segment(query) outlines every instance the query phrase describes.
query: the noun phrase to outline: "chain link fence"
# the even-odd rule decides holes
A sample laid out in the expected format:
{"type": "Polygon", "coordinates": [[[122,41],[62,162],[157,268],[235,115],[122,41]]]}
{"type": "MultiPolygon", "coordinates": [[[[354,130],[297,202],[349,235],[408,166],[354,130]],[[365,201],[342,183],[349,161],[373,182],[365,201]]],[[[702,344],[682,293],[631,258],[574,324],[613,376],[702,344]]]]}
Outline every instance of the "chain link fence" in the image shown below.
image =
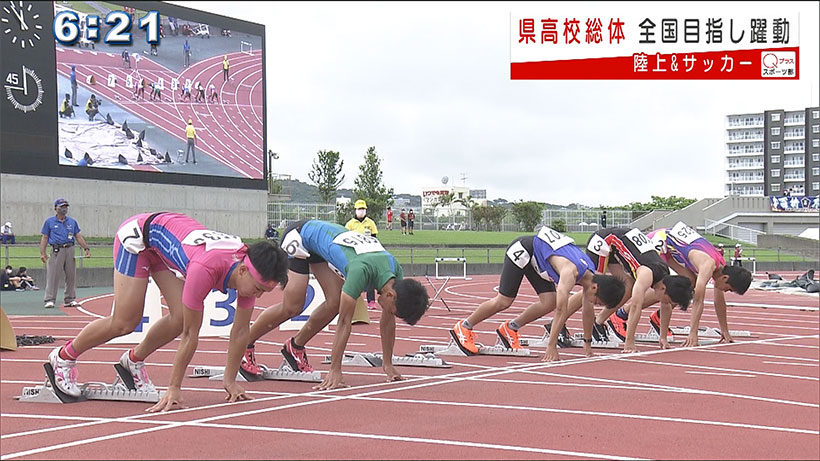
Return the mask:
{"type": "MultiPolygon", "coordinates": [[[[272,202],[267,206],[267,220],[276,227],[282,229],[299,220],[314,219],[336,222],[336,207],[332,204],[272,202]]],[[[556,227],[559,220],[563,221],[566,232],[591,232],[601,227],[602,209],[572,210],[548,210],[543,211],[538,227],[545,225],[556,227]]],[[[472,230],[477,229],[470,210],[459,211],[451,215],[438,215],[431,209],[414,209],[416,217],[414,224],[415,230],[472,230]]],[[[607,227],[623,227],[628,226],[645,212],[618,210],[607,210],[607,227]]],[[[501,231],[535,231],[535,229],[522,229],[510,211],[501,222],[501,231]]],[[[386,216],[371,217],[381,229],[386,227],[386,216]]],[[[393,229],[399,228],[399,210],[394,210],[393,229]]]]}

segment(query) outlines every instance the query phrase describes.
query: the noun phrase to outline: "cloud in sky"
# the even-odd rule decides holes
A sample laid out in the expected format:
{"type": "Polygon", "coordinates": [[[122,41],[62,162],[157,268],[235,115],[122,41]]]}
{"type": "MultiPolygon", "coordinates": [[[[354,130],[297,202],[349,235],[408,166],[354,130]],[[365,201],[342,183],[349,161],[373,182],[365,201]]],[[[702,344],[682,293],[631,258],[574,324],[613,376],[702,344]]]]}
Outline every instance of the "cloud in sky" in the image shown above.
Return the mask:
{"type": "MultiPolygon", "coordinates": [[[[382,158],[385,182],[399,193],[420,194],[422,187],[438,185],[445,174],[458,186],[463,172],[468,187],[486,189],[489,198],[536,200],[559,204],[616,205],[649,200],[651,195],[674,195],[698,198],[723,196],[725,172],[725,115],[777,109],[796,110],[818,105],[820,38],[817,2],[750,3],[749,9],[765,11],[799,11],[801,81],[510,81],[510,19],[512,10],[556,11],[556,16],[593,14],[602,7],[638,11],[643,3],[608,3],[560,2],[524,3],[481,2],[473,3],[319,3],[173,2],[194,8],[266,25],[268,147],[280,155],[273,169],[305,181],[317,150],[330,149],[341,152],[347,178],[342,187],[351,187],[367,147],[374,145],[382,158]]],[[[685,17],[687,12],[703,18],[721,13],[728,19],[738,4],[714,3],[656,3],[654,9],[685,17]]]]}

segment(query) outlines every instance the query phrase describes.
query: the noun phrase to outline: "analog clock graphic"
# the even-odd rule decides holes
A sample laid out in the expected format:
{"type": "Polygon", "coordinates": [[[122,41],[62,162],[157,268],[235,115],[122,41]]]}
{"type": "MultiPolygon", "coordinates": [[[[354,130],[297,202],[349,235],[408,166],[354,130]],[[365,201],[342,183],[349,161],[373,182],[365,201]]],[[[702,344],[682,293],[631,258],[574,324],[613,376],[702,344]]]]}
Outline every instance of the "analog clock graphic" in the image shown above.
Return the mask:
{"type": "Polygon", "coordinates": [[[25,113],[36,110],[38,106],[42,103],[43,91],[42,79],[32,70],[22,65],[22,73],[9,72],[5,78],[4,85],[7,98],[15,108],[25,113]]]}
{"type": "Polygon", "coordinates": [[[10,41],[12,45],[19,45],[22,49],[33,48],[41,38],[43,27],[40,13],[36,11],[32,11],[32,2],[14,1],[4,1],[0,10],[0,28],[2,28],[3,36],[10,41]]]}

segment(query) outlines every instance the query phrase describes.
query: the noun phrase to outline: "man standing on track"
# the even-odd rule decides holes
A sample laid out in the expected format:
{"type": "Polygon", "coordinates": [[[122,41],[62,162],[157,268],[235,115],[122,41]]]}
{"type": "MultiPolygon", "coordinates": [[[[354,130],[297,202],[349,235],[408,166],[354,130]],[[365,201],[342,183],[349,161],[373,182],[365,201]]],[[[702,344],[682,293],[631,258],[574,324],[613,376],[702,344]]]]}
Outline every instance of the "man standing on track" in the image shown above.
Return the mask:
{"type": "Polygon", "coordinates": [[[228,81],[229,77],[229,62],[227,56],[228,55],[224,55],[222,63],[223,75],[223,81],[228,81]]]}
{"type": "Polygon", "coordinates": [[[189,67],[190,65],[190,46],[187,39],[186,38],[183,47],[183,59],[184,57],[183,66],[185,67],[189,67]]]}
{"type": "Polygon", "coordinates": [[[72,106],[80,106],[77,102],[77,86],[76,65],[71,66],[70,80],[72,91],[72,106]]]}
{"type": "Polygon", "coordinates": [[[192,119],[188,118],[188,124],[185,130],[186,132],[187,143],[185,164],[189,162],[189,151],[192,155],[192,159],[194,164],[196,164],[195,151],[196,135],[196,131],[192,123],[192,119]]]}
{"type": "Polygon", "coordinates": [[[65,286],[64,301],[66,307],[77,307],[75,288],[75,280],[76,270],[74,249],[75,241],[83,247],[86,257],[90,256],[89,247],[80,233],[80,228],[76,220],[68,216],[69,203],[63,198],[58,198],[54,203],[54,209],[57,214],[45,220],[41,232],[40,252],[42,263],[48,263],[46,287],[44,301],[44,308],[54,308],[58,287],[62,273],[65,272],[65,286]],[[47,244],[52,247],[50,258],[46,250],[47,244]]]}

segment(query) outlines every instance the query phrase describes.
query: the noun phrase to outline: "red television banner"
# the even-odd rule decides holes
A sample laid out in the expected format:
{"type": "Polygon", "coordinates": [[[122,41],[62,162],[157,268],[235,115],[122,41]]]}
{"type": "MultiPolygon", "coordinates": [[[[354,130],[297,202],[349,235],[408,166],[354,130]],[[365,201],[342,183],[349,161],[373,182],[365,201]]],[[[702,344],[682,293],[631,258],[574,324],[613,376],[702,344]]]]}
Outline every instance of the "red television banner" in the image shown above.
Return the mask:
{"type": "Polygon", "coordinates": [[[785,47],[783,48],[739,50],[664,54],[660,53],[637,53],[627,56],[532,62],[511,62],[511,80],[764,80],[768,79],[779,80],[786,79],[795,80],[799,79],[799,47],[785,47]]]}

